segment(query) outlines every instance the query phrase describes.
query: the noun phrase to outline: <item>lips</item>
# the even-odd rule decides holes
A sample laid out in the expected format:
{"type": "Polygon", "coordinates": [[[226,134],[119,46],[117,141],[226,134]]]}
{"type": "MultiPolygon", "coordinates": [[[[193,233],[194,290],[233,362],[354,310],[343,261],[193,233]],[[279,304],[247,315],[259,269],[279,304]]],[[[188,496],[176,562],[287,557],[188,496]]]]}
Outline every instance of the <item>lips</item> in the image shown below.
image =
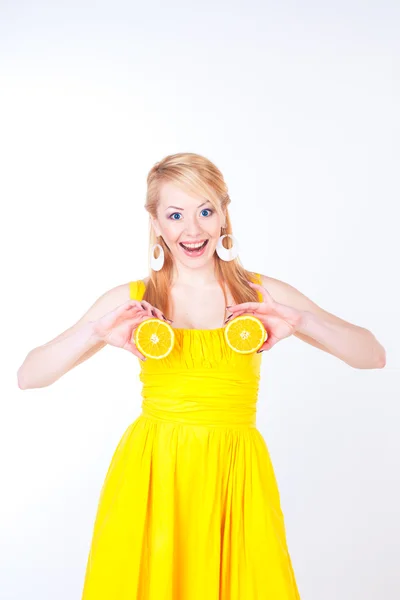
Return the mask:
{"type": "Polygon", "coordinates": [[[208,244],[208,240],[204,240],[206,241],[198,248],[192,249],[186,247],[181,243],[179,243],[183,253],[188,257],[193,258],[201,257],[205,254],[207,245],[208,244]]]}
{"type": "Polygon", "coordinates": [[[205,240],[202,245],[194,248],[191,248],[187,246],[183,243],[179,243],[179,245],[189,252],[198,252],[202,250],[206,245],[208,242],[208,240],[205,240]]]}

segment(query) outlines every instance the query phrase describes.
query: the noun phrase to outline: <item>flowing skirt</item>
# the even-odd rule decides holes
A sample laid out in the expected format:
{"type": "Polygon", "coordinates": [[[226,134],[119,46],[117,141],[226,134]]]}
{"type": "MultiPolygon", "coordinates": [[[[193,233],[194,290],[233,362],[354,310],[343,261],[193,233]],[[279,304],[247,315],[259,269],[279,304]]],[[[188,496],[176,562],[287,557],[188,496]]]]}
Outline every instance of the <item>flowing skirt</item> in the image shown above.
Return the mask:
{"type": "Polygon", "coordinates": [[[230,425],[217,427],[170,422],[141,414],[125,431],[114,453],[101,491],[86,570],[82,600],[300,600],[287,546],[284,521],[277,484],[266,443],[256,427],[230,425]]]}

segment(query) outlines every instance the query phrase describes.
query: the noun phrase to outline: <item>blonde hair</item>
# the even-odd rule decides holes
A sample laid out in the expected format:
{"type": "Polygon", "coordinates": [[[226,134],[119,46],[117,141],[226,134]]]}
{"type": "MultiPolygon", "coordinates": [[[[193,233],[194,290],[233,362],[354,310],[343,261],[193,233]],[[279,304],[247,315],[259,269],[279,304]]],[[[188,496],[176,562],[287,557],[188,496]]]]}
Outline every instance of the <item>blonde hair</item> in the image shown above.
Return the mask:
{"type": "MultiPolygon", "coordinates": [[[[165,182],[172,182],[188,192],[197,194],[208,199],[226,225],[221,234],[232,234],[232,226],[227,208],[231,201],[228,192],[227,186],[220,171],[213,163],[203,156],[193,153],[180,153],[167,156],[152,167],[148,174],[145,208],[149,214],[149,278],[143,298],[161,310],[168,318],[170,310],[170,286],[172,281],[173,261],[172,254],[162,238],[158,239],[151,223],[151,217],[157,220],[157,210],[161,185],[165,182]],[[160,271],[155,271],[150,268],[150,260],[153,244],[160,243],[164,251],[164,265],[160,271]]],[[[257,275],[242,266],[238,257],[228,262],[221,260],[215,252],[215,274],[227,302],[226,288],[230,290],[235,303],[239,303],[258,300],[257,292],[247,284],[248,280],[257,282],[257,275]]],[[[224,245],[231,247],[231,238],[223,238],[224,245]]],[[[156,248],[154,256],[158,257],[159,249],[156,248]]]]}

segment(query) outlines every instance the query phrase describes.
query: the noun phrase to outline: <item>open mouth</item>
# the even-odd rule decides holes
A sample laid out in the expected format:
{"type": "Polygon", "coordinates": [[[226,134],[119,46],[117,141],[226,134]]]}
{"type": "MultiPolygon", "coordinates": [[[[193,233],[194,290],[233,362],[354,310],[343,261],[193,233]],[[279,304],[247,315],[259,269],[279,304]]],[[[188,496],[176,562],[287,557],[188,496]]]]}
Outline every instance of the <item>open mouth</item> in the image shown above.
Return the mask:
{"type": "Polygon", "coordinates": [[[205,240],[201,245],[186,245],[182,243],[179,243],[179,244],[187,254],[194,255],[196,256],[201,254],[205,248],[209,240],[205,240]]]}

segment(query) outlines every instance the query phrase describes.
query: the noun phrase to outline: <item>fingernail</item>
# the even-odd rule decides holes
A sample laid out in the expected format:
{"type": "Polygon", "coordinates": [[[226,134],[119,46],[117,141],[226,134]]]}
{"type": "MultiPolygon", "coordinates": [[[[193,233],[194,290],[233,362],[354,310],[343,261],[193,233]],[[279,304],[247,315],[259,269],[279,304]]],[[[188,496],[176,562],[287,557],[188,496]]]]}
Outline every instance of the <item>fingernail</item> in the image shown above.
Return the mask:
{"type": "Polygon", "coordinates": [[[163,316],[164,320],[166,320],[172,323],[173,321],[170,319],[166,318],[164,314],[162,312],[162,318],[163,316]]]}
{"type": "Polygon", "coordinates": [[[152,310],[151,308],[151,312],[154,317],[156,317],[157,316],[153,308],[152,310]]]}
{"type": "Polygon", "coordinates": [[[226,318],[228,319],[225,319],[224,323],[227,323],[229,320],[233,315],[231,313],[231,315],[226,318]]]}
{"type": "Polygon", "coordinates": [[[260,353],[264,351],[265,350],[258,350],[257,353],[260,353]]]}
{"type": "Polygon", "coordinates": [[[226,306],[227,309],[231,308],[232,305],[228,305],[230,306],[226,306]]]}

